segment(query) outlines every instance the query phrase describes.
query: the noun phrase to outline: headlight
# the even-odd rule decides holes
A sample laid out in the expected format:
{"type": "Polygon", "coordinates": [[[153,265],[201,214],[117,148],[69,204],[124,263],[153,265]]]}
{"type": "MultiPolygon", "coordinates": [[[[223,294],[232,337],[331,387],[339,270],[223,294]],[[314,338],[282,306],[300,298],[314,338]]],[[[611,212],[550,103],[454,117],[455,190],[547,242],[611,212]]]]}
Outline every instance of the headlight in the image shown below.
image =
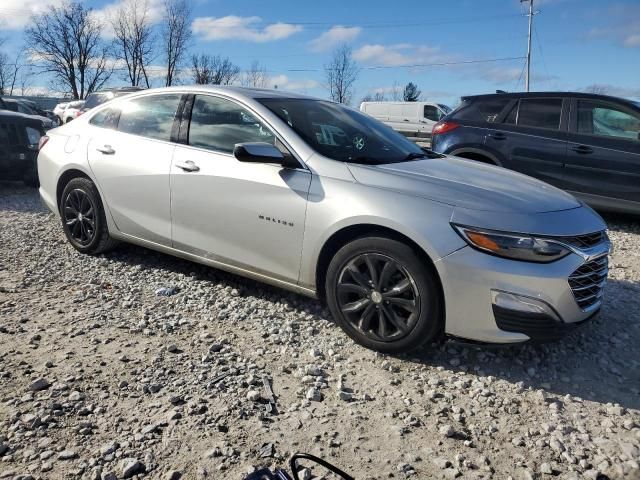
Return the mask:
{"type": "Polygon", "coordinates": [[[542,263],[549,263],[564,257],[571,253],[570,249],[552,240],[521,234],[499,232],[452,224],[454,228],[467,243],[474,248],[498,256],[517,260],[542,263]]]}
{"type": "Polygon", "coordinates": [[[33,149],[37,149],[38,147],[39,142],[40,138],[40,132],[36,129],[30,127],[26,127],[26,131],[28,139],[29,144],[29,148],[33,149]]]}

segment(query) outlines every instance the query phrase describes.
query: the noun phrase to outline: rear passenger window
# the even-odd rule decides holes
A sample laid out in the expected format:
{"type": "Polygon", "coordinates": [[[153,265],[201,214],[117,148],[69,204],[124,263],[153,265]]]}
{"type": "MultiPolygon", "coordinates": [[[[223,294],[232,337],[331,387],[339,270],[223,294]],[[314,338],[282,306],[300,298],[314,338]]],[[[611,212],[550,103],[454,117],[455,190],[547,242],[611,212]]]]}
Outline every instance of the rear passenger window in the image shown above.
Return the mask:
{"type": "Polygon", "coordinates": [[[118,130],[122,132],[159,140],[169,141],[171,137],[171,132],[175,117],[181,97],[181,94],[169,94],[165,95],[157,95],[141,97],[132,99],[122,104],[120,116],[118,124],[118,130]]]}
{"type": "Polygon", "coordinates": [[[491,123],[496,122],[500,114],[510,101],[508,98],[478,98],[473,100],[469,106],[460,108],[459,112],[455,117],[462,119],[479,121],[491,123]]]}
{"type": "Polygon", "coordinates": [[[99,127],[112,129],[116,129],[118,125],[118,121],[120,116],[120,110],[112,108],[107,108],[102,110],[96,114],[90,119],[89,124],[99,127]]]}
{"type": "Polygon", "coordinates": [[[189,131],[189,145],[205,149],[229,153],[233,152],[235,144],[250,142],[262,142],[275,144],[275,136],[269,129],[250,112],[239,105],[226,99],[210,96],[203,96],[197,95],[193,106],[189,131]]]}
{"type": "Polygon", "coordinates": [[[562,98],[543,98],[541,99],[521,99],[519,105],[517,124],[521,126],[559,130],[560,125],[561,114],[562,106],[562,98]]]}

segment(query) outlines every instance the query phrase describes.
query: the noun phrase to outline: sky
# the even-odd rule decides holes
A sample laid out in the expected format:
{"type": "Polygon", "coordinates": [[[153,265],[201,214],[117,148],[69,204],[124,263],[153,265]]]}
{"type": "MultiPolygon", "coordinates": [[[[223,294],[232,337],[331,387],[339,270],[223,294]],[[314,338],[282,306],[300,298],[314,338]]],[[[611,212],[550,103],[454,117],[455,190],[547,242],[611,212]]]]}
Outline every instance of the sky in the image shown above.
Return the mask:
{"type": "MultiPolygon", "coordinates": [[[[437,1],[325,0],[321,2],[298,0],[192,0],[193,14],[191,52],[226,56],[245,70],[255,59],[268,69],[270,86],[326,98],[324,66],[337,46],[347,42],[360,69],[355,87],[354,104],[367,94],[387,92],[410,81],[419,85],[423,99],[455,105],[463,95],[493,92],[497,89],[516,91],[524,89],[524,69],[527,44],[527,6],[518,0],[455,0],[437,1]]],[[[534,0],[535,17],[532,44],[531,90],[583,90],[596,85],[614,95],[640,99],[640,0],[534,0]]],[[[0,0],[0,38],[5,38],[4,49],[9,54],[18,50],[23,42],[22,32],[32,14],[64,0],[0,0]]],[[[106,19],[122,0],[81,0],[94,10],[99,18],[106,19]]],[[[27,84],[34,90],[45,90],[51,86],[47,76],[34,74],[27,84]]],[[[153,19],[159,19],[161,0],[149,0],[153,19]]],[[[110,84],[125,84],[121,74],[116,72],[110,84]]],[[[104,28],[107,41],[110,29],[104,28]]]]}

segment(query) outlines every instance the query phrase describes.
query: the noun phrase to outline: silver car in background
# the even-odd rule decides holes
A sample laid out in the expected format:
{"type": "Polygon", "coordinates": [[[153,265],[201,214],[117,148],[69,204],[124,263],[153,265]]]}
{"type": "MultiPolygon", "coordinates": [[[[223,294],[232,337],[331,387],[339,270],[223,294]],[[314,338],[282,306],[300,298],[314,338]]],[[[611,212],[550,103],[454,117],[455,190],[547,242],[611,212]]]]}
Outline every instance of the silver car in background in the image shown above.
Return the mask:
{"type": "Polygon", "coordinates": [[[68,241],[81,253],[99,254],[113,247],[116,241],[130,242],[326,300],[337,323],[358,343],[383,352],[402,352],[417,348],[443,334],[484,342],[510,343],[551,340],[593,316],[601,305],[610,245],[602,219],[595,212],[566,193],[537,180],[504,169],[425,151],[371,117],[339,104],[278,91],[206,86],[149,90],[105,103],[69,124],[53,130],[42,140],[38,163],[42,199],[60,218],[68,241]]]}

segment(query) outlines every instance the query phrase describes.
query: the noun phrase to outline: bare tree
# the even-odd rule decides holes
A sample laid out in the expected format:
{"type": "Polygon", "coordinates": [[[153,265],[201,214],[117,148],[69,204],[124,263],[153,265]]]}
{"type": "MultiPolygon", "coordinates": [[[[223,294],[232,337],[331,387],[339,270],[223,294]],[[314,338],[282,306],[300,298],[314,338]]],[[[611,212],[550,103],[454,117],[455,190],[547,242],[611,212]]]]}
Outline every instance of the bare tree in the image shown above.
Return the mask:
{"type": "Polygon", "coordinates": [[[362,98],[361,102],[382,102],[386,101],[386,97],[384,93],[385,92],[377,91],[372,94],[370,93],[366,95],[362,98]]]}
{"type": "Polygon", "coordinates": [[[185,56],[192,33],[190,26],[190,22],[192,12],[190,7],[186,0],[165,0],[164,5],[164,14],[162,30],[163,54],[167,69],[165,77],[165,86],[171,86],[179,72],[180,68],[185,56]]]}
{"type": "Polygon", "coordinates": [[[10,74],[10,68],[8,55],[4,52],[0,52],[0,95],[6,95],[9,82],[10,74]]]}
{"type": "Polygon", "coordinates": [[[245,72],[241,80],[242,86],[246,87],[263,88],[267,88],[269,81],[269,77],[267,73],[266,67],[262,65],[256,60],[254,60],[251,65],[249,69],[245,72]]]}
{"type": "Polygon", "coordinates": [[[201,84],[229,85],[237,80],[240,73],[240,68],[236,65],[232,63],[228,57],[224,58],[218,55],[212,56],[206,54],[192,55],[192,70],[194,83],[201,84]]]}
{"type": "Polygon", "coordinates": [[[403,101],[403,90],[400,85],[397,81],[394,81],[394,83],[391,89],[390,94],[392,101],[403,101]]]}
{"type": "Polygon", "coordinates": [[[147,89],[150,85],[147,69],[154,57],[154,38],[152,25],[150,18],[148,0],[125,0],[117,10],[111,21],[115,36],[113,44],[113,54],[116,59],[124,62],[127,71],[125,78],[134,86],[140,86],[143,81],[147,89]]]}
{"type": "Polygon", "coordinates": [[[41,71],[52,74],[54,83],[63,91],[69,91],[74,99],[83,98],[89,93],[102,87],[111,74],[107,59],[107,50],[101,40],[102,25],[81,2],[70,1],[58,7],[52,6],[44,13],[33,16],[29,26],[25,30],[25,34],[29,55],[37,60],[42,66],[41,71]]]}
{"type": "Polygon", "coordinates": [[[339,47],[334,51],[331,62],[324,66],[327,85],[330,93],[330,98],[334,101],[341,103],[349,104],[353,96],[353,88],[358,76],[359,70],[353,57],[351,48],[346,44],[339,47]]]}

